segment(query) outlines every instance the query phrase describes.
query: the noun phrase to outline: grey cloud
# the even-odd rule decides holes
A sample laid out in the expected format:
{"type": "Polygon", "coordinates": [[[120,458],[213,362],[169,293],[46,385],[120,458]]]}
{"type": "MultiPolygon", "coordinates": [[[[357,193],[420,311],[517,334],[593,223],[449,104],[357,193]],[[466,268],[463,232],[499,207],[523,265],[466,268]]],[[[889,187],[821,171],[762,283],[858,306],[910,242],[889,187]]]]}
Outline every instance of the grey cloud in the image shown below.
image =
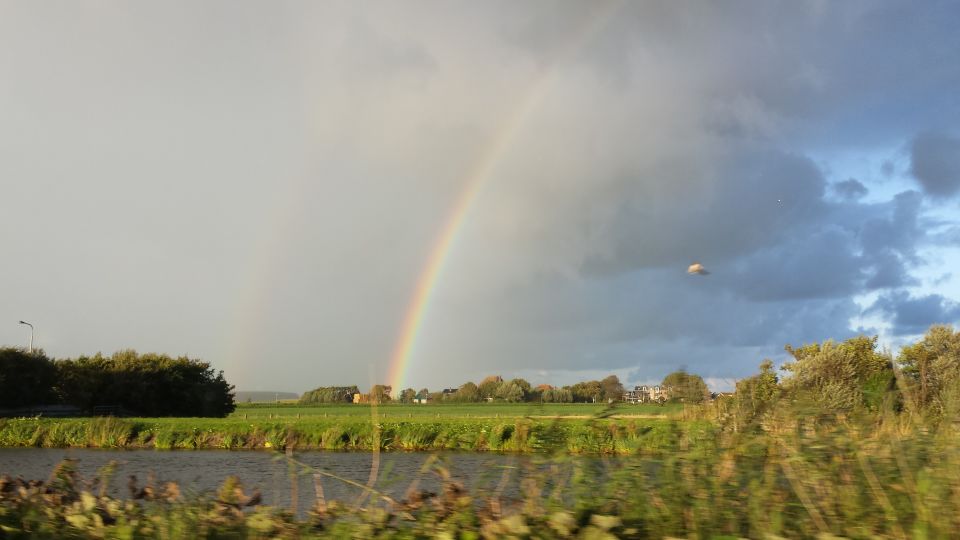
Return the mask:
{"type": "Polygon", "coordinates": [[[868,313],[882,313],[891,321],[893,334],[900,336],[922,334],[933,324],[953,324],[960,321],[960,305],[938,294],[931,294],[920,296],[913,296],[903,290],[883,295],[868,309],[868,313]]]}
{"type": "Polygon", "coordinates": [[[745,297],[757,300],[778,300],[808,298],[833,298],[850,295],[859,291],[866,276],[862,257],[856,255],[857,248],[854,236],[839,229],[828,229],[807,234],[797,234],[784,243],[742,259],[738,264],[735,286],[745,297]]]}
{"type": "Polygon", "coordinates": [[[861,198],[867,195],[869,191],[863,184],[854,178],[850,178],[850,179],[835,183],[832,186],[833,191],[843,198],[853,200],[861,198]]]}
{"type": "Polygon", "coordinates": [[[916,282],[909,275],[908,266],[920,263],[916,250],[926,239],[921,219],[921,195],[916,192],[903,192],[886,204],[829,203],[824,196],[824,182],[817,168],[800,157],[774,154],[743,160],[739,168],[720,174],[706,205],[691,208],[688,198],[662,199],[651,205],[640,196],[638,206],[619,211],[612,227],[617,236],[607,235],[615,243],[601,255],[593,255],[584,262],[584,275],[597,277],[654,266],[678,265],[691,260],[707,261],[717,271],[710,279],[750,299],[760,301],[841,297],[876,289],[902,286],[916,282]]]}
{"type": "MultiPolygon", "coordinates": [[[[438,351],[426,356],[446,357],[465,347],[480,352],[485,364],[503,370],[519,367],[512,358],[523,357],[523,365],[533,369],[623,369],[635,366],[658,373],[682,365],[706,374],[740,373],[743,366],[752,369],[759,359],[741,353],[749,349],[767,356],[778,354],[786,343],[807,342],[852,335],[848,321],[860,311],[849,298],[813,300],[801,299],[762,303],[730,293],[723,285],[712,281],[719,271],[706,278],[690,277],[681,269],[646,269],[602,281],[585,282],[575,277],[544,280],[517,291],[509,301],[500,300],[488,309],[467,298],[456,308],[440,309],[457,314],[461,321],[441,320],[431,323],[439,338],[433,341],[438,351]],[[468,320],[473,332],[453,338],[452,328],[468,320]]],[[[457,368],[441,362],[428,364],[431,370],[453,373],[457,368]]]]}
{"type": "Polygon", "coordinates": [[[623,201],[605,236],[612,243],[605,247],[605,253],[592,254],[584,263],[583,270],[588,275],[603,275],[636,268],[683,264],[695,260],[708,260],[717,263],[750,253],[780,240],[791,228],[814,220],[827,209],[822,199],[825,183],[814,165],[806,158],[776,152],[743,154],[733,163],[717,164],[718,171],[708,187],[684,180],[681,171],[673,172],[668,169],[654,173],[658,179],[687,187],[668,194],[653,192],[643,178],[623,181],[623,201]]]}
{"type": "Polygon", "coordinates": [[[888,214],[870,218],[865,220],[861,229],[861,235],[864,248],[870,252],[874,252],[889,248],[894,249],[908,257],[915,257],[915,246],[925,237],[925,228],[921,223],[922,198],[918,192],[912,191],[907,191],[895,195],[891,203],[892,209],[888,214]]]}
{"type": "MultiPolygon", "coordinates": [[[[850,171],[864,182],[836,181],[816,165],[831,153],[885,152],[919,131],[960,122],[953,89],[960,86],[956,5],[915,6],[876,2],[734,4],[621,3],[589,33],[588,23],[607,5],[564,2],[258,4],[244,1],[198,5],[187,1],[100,10],[83,4],[11,4],[0,23],[0,55],[0,242],[30,264],[10,265],[1,286],[0,319],[36,318],[46,347],[57,356],[132,347],[198,355],[212,361],[240,386],[300,390],[326,381],[363,384],[386,367],[422,270],[464,188],[478,173],[483,177],[437,281],[414,353],[411,383],[431,385],[460,383],[470,370],[596,372],[611,368],[659,374],[678,365],[715,377],[749,373],[762,357],[781,354],[783,344],[844,337],[859,310],[850,296],[915,284],[927,253],[957,239],[948,222],[927,233],[931,220],[918,192],[883,199],[899,178],[875,186],[871,171],[850,171]],[[712,275],[689,277],[683,270],[697,259],[712,275]]],[[[16,342],[22,336],[0,325],[0,342],[16,342]]],[[[920,151],[919,164],[948,164],[941,152],[929,159],[920,151]]]]}
{"type": "Polygon", "coordinates": [[[912,141],[910,146],[911,158],[911,172],[921,185],[926,193],[936,197],[950,197],[960,191],[960,139],[944,132],[925,132],[916,136],[912,141]]]}
{"type": "Polygon", "coordinates": [[[872,274],[865,284],[865,290],[871,290],[896,288],[918,284],[918,280],[911,276],[903,259],[893,251],[885,249],[874,253],[870,258],[873,267],[872,274]]]}
{"type": "Polygon", "coordinates": [[[831,207],[830,216],[845,213],[842,219],[822,218],[792,225],[790,234],[780,241],[739,259],[731,268],[732,276],[728,284],[745,297],[760,301],[812,298],[836,298],[872,290],[917,284],[908,269],[920,263],[915,250],[926,241],[923,229],[918,223],[919,204],[912,193],[897,195],[892,204],[855,206],[845,205],[831,207]]]}
{"type": "Polygon", "coordinates": [[[885,160],[881,165],[881,174],[887,178],[892,177],[895,172],[895,166],[893,162],[889,160],[885,160]]]}

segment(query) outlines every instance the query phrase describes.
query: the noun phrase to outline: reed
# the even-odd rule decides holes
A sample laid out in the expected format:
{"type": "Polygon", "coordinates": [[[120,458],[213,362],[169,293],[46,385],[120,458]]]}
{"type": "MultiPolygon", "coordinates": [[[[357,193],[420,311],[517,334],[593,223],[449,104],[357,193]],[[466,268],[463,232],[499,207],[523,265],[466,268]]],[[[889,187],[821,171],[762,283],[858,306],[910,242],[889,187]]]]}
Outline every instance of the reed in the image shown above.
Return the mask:
{"type": "Polygon", "coordinates": [[[27,418],[0,420],[0,446],[136,448],[175,449],[285,449],[289,444],[298,449],[350,450],[369,451],[377,438],[379,449],[385,451],[420,451],[451,450],[531,453],[561,451],[574,454],[628,454],[673,451],[684,438],[697,438],[710,429],[710,422],[661,419],[567,419],[561,418],[403,419],[380,421],[375,429],[370,422],[350,417],[312,417],[282,422],[263,419],[248,421],[233,419],[128,419],[106,418],[62,419],[27,418]]]}

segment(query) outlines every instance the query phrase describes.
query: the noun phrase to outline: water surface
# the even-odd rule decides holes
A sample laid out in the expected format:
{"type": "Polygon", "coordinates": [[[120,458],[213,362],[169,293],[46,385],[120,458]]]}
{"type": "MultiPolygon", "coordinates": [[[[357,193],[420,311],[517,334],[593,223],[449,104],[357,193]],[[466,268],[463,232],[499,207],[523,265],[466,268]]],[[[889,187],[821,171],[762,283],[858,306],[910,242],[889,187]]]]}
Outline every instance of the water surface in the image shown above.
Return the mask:
{"type": "MultiPolygon", "coordinates": [[[[316,501],[315,480],[310,470],[294,467],[280,454],[261,451],[195,450],[189,451],[8,448],[0,450],[0,474],[27,479],[47,479],[56,465],[65,459],[74,460],[75,467],[82,477],[93,480],[100,469],[111,462],[116,462],[116,470],[110,484],[110,494],[119,497],[129,497],[128,478],[134,474],[142,487],[151,476],[156,485],[169,481],[178,482],[184,495],[213,492],[229,475],[239,476],[248,494],[255,489],[261,492],[265,504],[289,506],[295,496],[301,513],[316,501]]],[[[490,453],[413,452],[381,454],[375,488],[395,497],[401,497],[416,479],[419,489],[437,491],[440,486],[438,474],[432,471],[420,472],[431,455],[458,481],[473,492],[493,491],[502,483],[504,497],[514,497],[519,493],[519,480],[526,475],[549,475],[553,481],[569,477],[572,462],[568,461],[558,467],[546,465],[536,457],[490,453]]],[[[313,469],[326,471],[362,484],[368,483],[374,454],[354,452],[310,451],[294,454],[296,459],[313,469]]],[[[350,501],[362,493],[361,489],[330,478],[322,478],[322,488],[325,498],[350,501]]],[[[575,458],[600,470],[610,461],[600,458],[575,458]]]]}

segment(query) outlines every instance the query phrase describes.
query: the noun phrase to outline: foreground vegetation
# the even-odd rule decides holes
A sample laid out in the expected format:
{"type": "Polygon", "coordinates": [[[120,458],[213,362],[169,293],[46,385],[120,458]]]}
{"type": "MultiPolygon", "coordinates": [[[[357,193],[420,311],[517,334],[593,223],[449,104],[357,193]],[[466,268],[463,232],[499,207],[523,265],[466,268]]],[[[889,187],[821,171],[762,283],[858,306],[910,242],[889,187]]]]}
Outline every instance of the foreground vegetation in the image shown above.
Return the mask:
{"type": "Polygon", "coordinates": [[[520,470],[505,468],[498,486],[470,492],[453,480],[440,461],[427,462],[423,474],[439,477],[442,488],[426,493],[414,477],[404,495],[395,498],[379,491],[376,484],[358,485],[367,495],[351,501],[326,501],[322,486],[341,481],[334,472],[313,470],[297,462],[295,453],[277,456],[289,460],[291,475],[314,475],[314,493],[291,493],[291,499],[308,496],[315,501],[311,512],[300,516],[288,509],[259,505],[259,494],[246,492],[236,478],[227,479],[217,492],[184,497],[177,485],[130,485],[132,500],[120,500],[105,496],[109,469],[99,482],[83,483],[65,463],[44,483],[0,479],[0,537],[245,538],[599,538],[955,538],[960,526],[960,435],[942,422],[935,430],[918,417],[884,415],[877,417],[830,415],[800,417],[783,408],[768,415],[762,425],[728,427],[721,432],[683,435],[669,453],[605,461],[572,459],[546,439],[541,458],[520,470]],[[503,496],[507,484],[520,487],[516,497],[503,496]]]}

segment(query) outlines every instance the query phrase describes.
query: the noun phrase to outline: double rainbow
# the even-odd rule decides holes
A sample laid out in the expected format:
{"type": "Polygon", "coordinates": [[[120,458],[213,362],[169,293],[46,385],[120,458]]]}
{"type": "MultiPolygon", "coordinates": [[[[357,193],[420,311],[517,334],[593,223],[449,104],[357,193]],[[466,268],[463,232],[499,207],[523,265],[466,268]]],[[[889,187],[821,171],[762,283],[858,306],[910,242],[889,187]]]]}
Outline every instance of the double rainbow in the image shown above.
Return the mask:
{"type": "Polygon", "coordinates": [[[407,383],[406,376],[411,367],[414,352],[432,296],[459,233],[466,219],[472,204],[530,114],[536,107],[552,82],[557,68],[587,43],[610,19],[621,2],[611,2],[602,5],[591,14],[574,34],[557,49],[548,68],[537,78],[493,136],[465,177],[464,187],[431,250],[425,266],[419,277],[412,297],[404,316],[400,334],[391,356],[387,380],[394,393],[399,393],[407,383]]]}

